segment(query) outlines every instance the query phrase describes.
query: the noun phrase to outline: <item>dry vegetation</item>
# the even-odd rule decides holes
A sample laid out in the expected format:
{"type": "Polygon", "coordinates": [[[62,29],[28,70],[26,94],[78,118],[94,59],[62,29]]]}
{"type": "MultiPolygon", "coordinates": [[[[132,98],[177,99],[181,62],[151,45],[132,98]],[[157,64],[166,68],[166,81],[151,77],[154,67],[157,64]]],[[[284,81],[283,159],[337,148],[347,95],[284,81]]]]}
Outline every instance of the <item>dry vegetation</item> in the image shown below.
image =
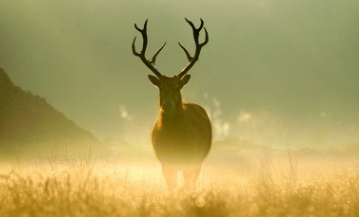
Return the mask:
{"type": "Polygon", "coordinates": [[[251,157],[237,157],[238,161],[232,161],[228,164],[223,160],[210,158],[206,161],[197,191],[186,191],[180,188],[173,192],[167,191],[161,176],[159,164],[152,158],[144,161],[96,160],[89,158],[83,160],[67,159],[60,161],[53,159],[48,159],[42,162],[38,161],[21,161],[21,159],[0,164],[0,216],[62,216],[128,216],[132,217],[159,216],[249,216],[359,216],[359,168],[357,159],[348,160],[326,158],[319,160],[315,158],[295,158],[290,155],[282,156],[255,155],[251,157]]]}

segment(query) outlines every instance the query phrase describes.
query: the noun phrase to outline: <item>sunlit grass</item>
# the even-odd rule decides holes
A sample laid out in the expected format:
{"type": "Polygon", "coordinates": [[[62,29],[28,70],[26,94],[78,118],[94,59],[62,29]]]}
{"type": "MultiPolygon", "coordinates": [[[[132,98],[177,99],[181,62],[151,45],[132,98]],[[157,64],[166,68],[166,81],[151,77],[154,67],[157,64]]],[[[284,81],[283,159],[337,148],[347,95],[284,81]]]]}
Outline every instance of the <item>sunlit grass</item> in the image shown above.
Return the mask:
{"type": "Polygon", "coordinates": [[[291,162],[287,159],[264,157],[255,159],[244,168],[240,165],[234,165],[230,166],[209,161],[204,167],[199,182],[197,190],[189,191],[179,188],[173,192],[167,190],[162,179],[158,162],[154,161],[141,162],[137,161],[128,162],[120,161],[90,161],[28,162],[6,163],[1,164],[0,189],[0,216],[94,216],[194,216],[359,216],[359,168],[355,161],[335,163],[329,160],[324,162],[311,161],[303,162],[299,161],[291,162]]]}

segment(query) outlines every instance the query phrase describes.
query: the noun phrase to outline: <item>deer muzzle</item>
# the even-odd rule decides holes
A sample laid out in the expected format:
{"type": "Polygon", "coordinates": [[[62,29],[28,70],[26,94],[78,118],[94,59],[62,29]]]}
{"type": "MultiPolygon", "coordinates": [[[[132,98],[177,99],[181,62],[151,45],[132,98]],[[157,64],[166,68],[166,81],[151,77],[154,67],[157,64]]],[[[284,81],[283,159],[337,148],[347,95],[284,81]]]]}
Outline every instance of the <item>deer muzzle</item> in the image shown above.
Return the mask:
{"type": "Polygon", "coordinates": [[[164,100],[161,105],[161,108],[165,111],[170,111],[174,109],[175,109],[175,103],[171,100],[164,100]]]}

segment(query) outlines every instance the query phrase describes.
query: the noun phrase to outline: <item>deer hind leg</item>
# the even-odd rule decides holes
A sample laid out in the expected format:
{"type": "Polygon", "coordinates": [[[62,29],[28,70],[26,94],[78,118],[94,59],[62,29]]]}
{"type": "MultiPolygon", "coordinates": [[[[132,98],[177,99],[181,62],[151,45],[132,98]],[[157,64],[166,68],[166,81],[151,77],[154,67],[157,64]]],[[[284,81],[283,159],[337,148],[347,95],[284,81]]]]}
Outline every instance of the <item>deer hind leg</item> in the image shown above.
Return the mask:
{"type": "Polygon", "coordinates": [[[170,189],[174,189],[176,187],[177,173],[177,169],[173,167],[165,165],[162,165],[162,173],[163,175],[168,188],[170,189]]]}
{"type": "Polygon", "coordinates": [[[184,187],[187,189],[193,189],[196,187],[196,183],[200,173],[202,165],[202,163],[193,165],[189,166],[186,166],[183,170],[183,174],[185,185],[184,187]]]}

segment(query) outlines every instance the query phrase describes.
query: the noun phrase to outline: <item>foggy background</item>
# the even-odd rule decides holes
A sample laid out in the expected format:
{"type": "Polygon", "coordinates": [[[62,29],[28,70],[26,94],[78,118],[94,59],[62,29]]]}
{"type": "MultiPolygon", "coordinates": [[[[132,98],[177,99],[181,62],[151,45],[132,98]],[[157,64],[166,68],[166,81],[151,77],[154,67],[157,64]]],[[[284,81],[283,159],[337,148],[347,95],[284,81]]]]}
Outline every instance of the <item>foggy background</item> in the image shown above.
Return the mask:
{"type": "Polygon", "coordinates": [[[190,71],[192,78],[183,90],[184,100],[197,103],[206,108],[212,119],[215,140],[230,138],[246,139],[261,144],[282,146],[286,144],[307,146],[340,145],[359,142],[359,0],[316,0],[290,1],[274,0],[211,1],[143,0],[124,1],[104,0],[40,0],[24,1],[1,0],[0,5],[0,65],[9,75],[15,84],[45,98],[48,102],[75,122],[101,139],[109,137],[123,139],[136,143],[149,143],[150,132],[158,114],[157,91],[146,76],[151,73],[137,57],[133,56],[131,49],[132,40],[137,35],[137,51],[142,47],[141,36],[132,25],[136,23],[142,28],[144,21],[149,18],[148,29],[149,43],[147,53],[147,59],[167,40],[167,45],[157,58],[156,65],[161,73],[170,76],[179,73],[187,63],[187,58],[176,42],[181,42],[193,55],[194,47],[192,32],[184,17],[192,20],[197,27],[202,17],[209,34],[209,42],[202,50],[200,59],[190,71]]]}

